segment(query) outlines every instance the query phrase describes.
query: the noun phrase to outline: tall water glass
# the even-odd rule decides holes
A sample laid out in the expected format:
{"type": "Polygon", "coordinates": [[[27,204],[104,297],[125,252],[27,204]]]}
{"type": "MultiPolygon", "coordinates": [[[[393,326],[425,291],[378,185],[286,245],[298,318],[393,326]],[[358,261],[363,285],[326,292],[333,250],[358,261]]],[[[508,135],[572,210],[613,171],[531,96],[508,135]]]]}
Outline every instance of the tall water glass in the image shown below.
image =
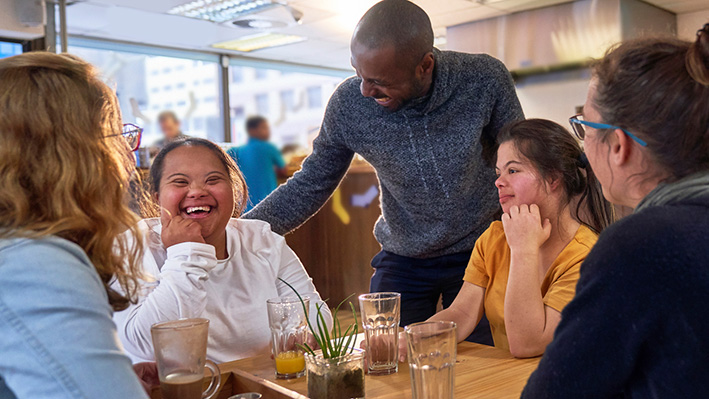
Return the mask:
{"type": "Polygon", "coordinates": [[[412,385],[413,399],[452,399],[454,395],[454,369],[457,351],[456,326],[454,322],[435,321],[411,324],[405,328],[408,351],[408,356],[412,385]]]}
{"type": "Polygon", "coordinates": [[[280,379],[288,379],[301,377],[305,375],[305,360],[303,352],[296,344],[305,344],[307,336],[307,313],[304,309],[309,309],[309,297],[303,297],[304,307],[297,296],[274,298],[267,300],[268,315],[272,341],[272,352],[275,361],[276,377],[280,379]]]}
{"type": "Polygon", "coordinates": [[[391,374],[398,372],[398,327],[400,320],[400,294],[392,292],[383,292],[359,295],[359,301],[362,321],[365,333],[366,357],[368,374],[381,375],[391,374]]]}
{"type": "Polygon", "coordinates": [[[206,359],[209,320],[201,318],[183,319],[154,324],[151,328],[152,337],[163,399],[209,399],[215,396],[221,384],[221,378],[218,366],[211,361],[206,359]],[[209,387],[203,391],[203,382],[205,368],[209,369],[212,375],[209,387]]]}

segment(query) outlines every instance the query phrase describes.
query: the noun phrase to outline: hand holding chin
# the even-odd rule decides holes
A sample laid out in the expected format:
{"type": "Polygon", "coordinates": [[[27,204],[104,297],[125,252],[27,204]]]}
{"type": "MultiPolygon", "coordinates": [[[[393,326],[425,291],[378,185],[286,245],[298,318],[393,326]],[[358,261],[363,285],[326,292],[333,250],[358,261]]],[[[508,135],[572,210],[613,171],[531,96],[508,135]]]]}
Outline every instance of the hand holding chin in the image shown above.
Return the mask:
{"type": "Polygon", "coordinates": [[[172,216],[170,212],[164,208],[161,208],[161,216],[162,228],[161,237],[164,247],[168,248],[173,245],[185,242],[191,242],[206,243],[201,233],[202,229],[201,225],[193,220],[187,219],[179,215],[172,216]]]}
{"type": "Polygon", "coordinates": [[[542,219],[539,208],[536,204],[528,205],[524,204],[519,206],[512,206],[509,210],[509,212],[502,215],[502,223],[506,238],[511,251],[537,251],[549,237],[551,232],[551,224],[548,218],[542,219]]]}

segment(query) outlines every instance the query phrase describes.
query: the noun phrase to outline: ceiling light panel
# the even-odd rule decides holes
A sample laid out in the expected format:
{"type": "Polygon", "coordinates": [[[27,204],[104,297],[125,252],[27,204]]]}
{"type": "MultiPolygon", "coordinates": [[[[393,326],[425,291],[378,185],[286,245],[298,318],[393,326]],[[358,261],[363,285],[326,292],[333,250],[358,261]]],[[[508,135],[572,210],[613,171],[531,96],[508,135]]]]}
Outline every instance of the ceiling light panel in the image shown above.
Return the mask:
{"type": "Polygon", "coordinates": [[[212,47],[243,52],[249,52],[257,50],[301,42],[307,40],[307,38],[302,36],[291,35],[272,33],[264,33],[260,34],[247,36],[234,40],[213,44],[212,47]]]}
{"type": "Polygon", "coordinates": [[[281,2],[273,0],[196,0],[175,7],[169,10],[167,14],[177,15],[220,23],[231,21],[244,15],[263,11],[272,7],[282,5],[281,2]]]}

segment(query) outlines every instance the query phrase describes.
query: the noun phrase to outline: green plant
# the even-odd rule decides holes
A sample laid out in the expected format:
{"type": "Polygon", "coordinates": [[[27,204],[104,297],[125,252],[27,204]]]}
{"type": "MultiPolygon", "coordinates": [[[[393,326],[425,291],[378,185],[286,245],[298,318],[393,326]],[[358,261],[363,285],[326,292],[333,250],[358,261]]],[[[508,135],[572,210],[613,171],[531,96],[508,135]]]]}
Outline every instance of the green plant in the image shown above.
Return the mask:
{"type": "MultiPolygon", "coordinates": [[[[354,295],[353,293],[338,304],[338,305],[333,311],[333,325],[331,335],[328,331],[321,309],[325,302],[316,305],[317,314],[316,321],[317,332],[313,327],[308,316],[307,319],[308,328],[322,351],[322,357],[327,359],[340,357],[353,352],[354,348],[350,346],[355,342],[355,337],[358,333],[357,315],[354,306],[349,302],[354,318],[354,323],[348,326],[343,334],[337,315],[342,304],[354,295]]],[[[289,287],[296,295],[299,299],[306,315],[309,313],[301,296],[294,287],[284,280],[279,277],[279,279],[289,287]]],[[[297,344],[299,348],[315,357],[314,350],[306,343],[301,344],[297,344]]]]}

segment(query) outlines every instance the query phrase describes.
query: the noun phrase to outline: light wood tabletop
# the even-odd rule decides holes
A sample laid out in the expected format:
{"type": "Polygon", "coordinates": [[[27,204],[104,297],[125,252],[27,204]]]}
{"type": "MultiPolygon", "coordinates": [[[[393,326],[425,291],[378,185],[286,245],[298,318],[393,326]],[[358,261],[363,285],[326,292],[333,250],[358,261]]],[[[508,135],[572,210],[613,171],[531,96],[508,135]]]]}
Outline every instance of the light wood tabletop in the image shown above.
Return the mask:
{"type": "MultiPolygon", "coordinates": [[[[537,366],[540,358],[524,359],[515,359],[507,351],[473,343],[463,342],[458,345],[458,352],[455,370],[455,394],[457,398],[518,398],[529,376],[537,366]]],[[[275,378],[274,361],[268,356],[260,356],[219,364],[221,371],[227,377],[226,382],[231,393],[238,393],[247,390],[264,393],[264,399],[273,398],[304,398],[307,393],[306,377],[292,380],[279,380],[275,378]]],[[[376,398],[387,399],[411,397],[411,385],[408,364],[400,363],[398,373],[385,376],[365,376],[366,398],[376,398]]]]}

